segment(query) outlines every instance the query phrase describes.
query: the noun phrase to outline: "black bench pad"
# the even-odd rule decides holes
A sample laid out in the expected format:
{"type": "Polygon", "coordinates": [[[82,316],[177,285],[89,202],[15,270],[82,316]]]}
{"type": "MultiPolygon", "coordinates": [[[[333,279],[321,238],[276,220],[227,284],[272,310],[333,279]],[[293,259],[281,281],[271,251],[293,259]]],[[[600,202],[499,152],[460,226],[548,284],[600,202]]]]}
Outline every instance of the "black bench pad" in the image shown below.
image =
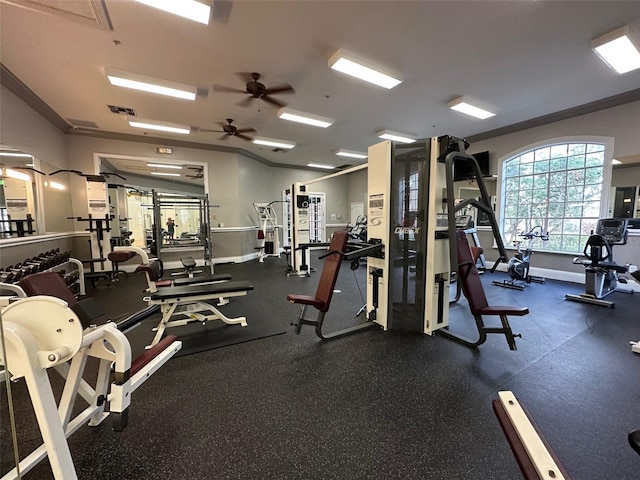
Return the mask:
{"type": "Polygon", "coordinates": [[[232,282],[225,282],[213,284],[193,285],[174,287],[169,287],[163,288],[151,295],[151,300],[161,300],[178,297],[185,297],[207,295],[212,295],[229,293],[241,291],[249,291],[254,289],[253,284],[248,281],[236,281],[232,282]]]}
{"type": "Polygon", "coordinates": [[[228,281],[232,279],[231,275],[227,273],[223,274],[202,275],[190,278],[180,278],[172,280],[174,286],[179,286],[190,285],[209,282],[213,282],[228,281]]]}

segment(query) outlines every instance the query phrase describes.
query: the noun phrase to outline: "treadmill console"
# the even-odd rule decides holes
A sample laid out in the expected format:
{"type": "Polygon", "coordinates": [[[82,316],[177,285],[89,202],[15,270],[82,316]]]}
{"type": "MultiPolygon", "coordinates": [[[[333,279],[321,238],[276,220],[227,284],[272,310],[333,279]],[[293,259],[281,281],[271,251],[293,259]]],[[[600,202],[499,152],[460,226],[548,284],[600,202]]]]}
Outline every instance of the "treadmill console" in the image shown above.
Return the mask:
{"type": "Polygon", "coordinates": [[[618,218],[612,218],[608,219],[602,219],[598,220],[596,232],[597,234],[602,236],[610,244],[624,245],[627,241],[628,227],[628,219],[618,218]]]}

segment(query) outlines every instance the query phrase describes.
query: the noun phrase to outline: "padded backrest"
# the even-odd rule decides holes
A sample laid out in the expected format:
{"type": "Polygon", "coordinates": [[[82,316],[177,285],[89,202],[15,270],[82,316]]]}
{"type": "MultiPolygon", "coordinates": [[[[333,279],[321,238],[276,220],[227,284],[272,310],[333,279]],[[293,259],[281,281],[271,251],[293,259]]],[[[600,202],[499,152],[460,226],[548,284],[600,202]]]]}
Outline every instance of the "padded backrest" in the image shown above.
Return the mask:
{"type": "Polygon", "coordinates": [[[488,306],[488,302],[484,290],[478,271],[475,265],[476,260],[474,258],[467,239],[466,233],[458,229],[457,234],[458,275],[459,281],[461,281],[463,292],[468,301],[472,314],[477,315],[480,309],[488,306]]]}
{"type": "Polygon", "coordinates": [[[137,267],[135,271],[136,273],[141,272],[145,272],[148,276],[150,281],[156,281],[160,280],[161,276],[161,269],[160,264],[158,260],[152,260],[146,264],[142,264],[137,267]]]}
{"type": "Polygon", "coordinates": [[[68,287],[60,273],[50,271],[29,275],[20,280],[19,284],[28,296],[44,295],[51,296],[64,300],[71,308],[78,302],[75,296],[68,287]]]}
{"type": "MultiPolygon", "coordinates": [[[[337,253],[333,253],[325,258],[322,273],[318,285],[316,293],[316,299],[322,301],[322,306],[318,309],[323,312],[328,311],[342,261],[343,257],[337,253]]],[[[348,241],[348,233],[344,231],[336,231],[333,235],[328,251],[344,252],[348,241]]]]}

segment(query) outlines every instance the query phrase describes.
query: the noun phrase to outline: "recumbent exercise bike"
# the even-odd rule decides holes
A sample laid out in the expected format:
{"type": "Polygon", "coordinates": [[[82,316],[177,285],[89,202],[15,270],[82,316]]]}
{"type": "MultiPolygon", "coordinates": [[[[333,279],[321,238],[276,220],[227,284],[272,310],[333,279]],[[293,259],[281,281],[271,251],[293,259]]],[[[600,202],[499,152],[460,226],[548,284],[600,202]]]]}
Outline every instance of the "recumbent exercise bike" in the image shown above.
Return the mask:
{"type": "Polygon", "coordinates": [[[569,300],[579,301],[614,308],[614,302],[603,300],[604,297],[616,291],[626,293],[633,293],[633,288],[621,288],[619,283],[626,284],[627,278],[618,275],[629,271],[629,264],[619,266],[613,259],[613,245],[626,245],[628,232],[628,219],[616,218],[598,220],[596,232],[591,234],[583,250],[584,257],[574,257],[573,264],[581,264],[585,266],[585,293],[580,295],[568,294],[564,297],[569,300]]]}
{"type": "Polygon", "coordinates": [[[493,281],[492,284],[497,286],[519,290],[524,290],[525,285],[532,282],[544,284],[546,280],[542,277],[529,275],[530,264],[530,260],[533,253],[533,243],[536,238],[540,238],[544,242],[548,241],[549,237],[548,232],[544,233],[541,226],[535,226],[528,231],[519,235],[527,241],[526,248],[522,248],[523,240],[513,241],[517,248],[517,252],[509,261],[507,270],[511,280],[497,281],[493,281]]]}

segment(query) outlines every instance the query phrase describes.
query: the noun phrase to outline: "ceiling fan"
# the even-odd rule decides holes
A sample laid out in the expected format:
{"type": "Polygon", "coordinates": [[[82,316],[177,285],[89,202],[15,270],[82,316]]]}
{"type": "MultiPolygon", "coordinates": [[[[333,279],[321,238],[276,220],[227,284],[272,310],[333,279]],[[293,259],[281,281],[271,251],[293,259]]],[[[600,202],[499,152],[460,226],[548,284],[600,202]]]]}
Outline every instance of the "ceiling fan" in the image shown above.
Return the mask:
{"type": "Polygon", "coordinates": [[[252,73],[241,73],[237,74],[246,81],[245,90],[217,85],[214,85],[214,91],[234,93],[243,93],[251,95],[237,105],[248,106],[253,99],[261,99],[268,103],[281,108],[287,104],[271,97],[272,94],[294,93],[295,91],[292,86],[288,84],[284,84],[271,88],[267,88],[263,83],[259,82],[261,74],[254,72],[252,73]]]}
{"type": "Polygon", "coordinates": [[[238,129],[236,126],[232,125],[233,119],[227,118],[227,125],[219,121],[219,125],[223,128],[220,130],[200,129],[200,131],[205,132],[215,132],[224,133],[224,135],[218,139],[221,140],[225,140],[229,136],[235,136],[244,140],[251,140],[253,139],[244,133],[251,132],[255,132],[255,129],[251,128],[246,128],[238,129]]]}
{"type": "Polygon", "coordinates": [[[193,179],[200,179],[204,177],[203,171],[203,167],[187,167],[188,169],[193,170],[196,172],[192,175],[185,175],[185,177],[193,179]]]}

